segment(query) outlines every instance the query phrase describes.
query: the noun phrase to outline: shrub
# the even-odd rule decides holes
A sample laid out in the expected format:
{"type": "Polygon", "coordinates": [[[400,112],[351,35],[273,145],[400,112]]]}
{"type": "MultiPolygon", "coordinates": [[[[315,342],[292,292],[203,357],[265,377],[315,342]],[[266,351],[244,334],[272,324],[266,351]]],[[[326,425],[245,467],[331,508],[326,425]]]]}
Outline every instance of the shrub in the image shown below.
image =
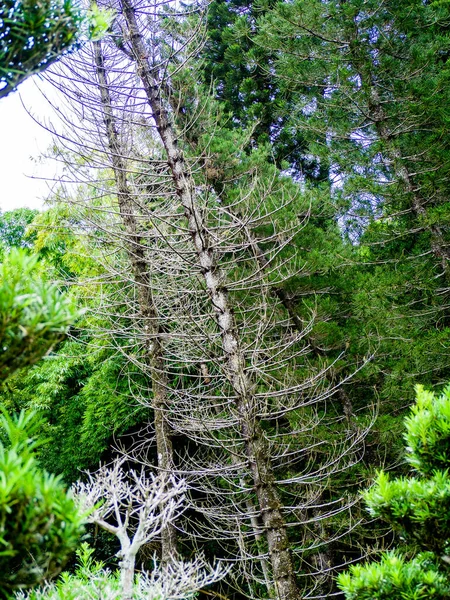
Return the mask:
{"type": "Polygon", "coordinates": [[[83,529],[83,517],[76,505],[72,496],[65,488],[60,478],[40,470],[34,455],[37,444],[32,438],[40,424],[35,415],[22,413],[16,418],[10,418],[5,412],[0,420],[5,440],[0,443],[0,594],[6,598],[12,591],[32,586],[57,575],[61,570],[70,554],[76,549],[83,529]]]}
{"type": "Polygon", "coordinates": [[[450,578],[448,573],[450,530],[450,478],[448,469],[450,465],[450,386],[438,397],[417,385],[417,400],[405,422],[406,426],[407,460],[416,472],[415,476],[391,480],[384,472],[380,472],[373,487],[364,494],[370,514],[389,523],[403,543],[403,552],[390,552],[383,555],[380,562],[354,566],[338,577],[338,585],[344,592],[347,600],[417,600],[450,598],[450,578]]]}

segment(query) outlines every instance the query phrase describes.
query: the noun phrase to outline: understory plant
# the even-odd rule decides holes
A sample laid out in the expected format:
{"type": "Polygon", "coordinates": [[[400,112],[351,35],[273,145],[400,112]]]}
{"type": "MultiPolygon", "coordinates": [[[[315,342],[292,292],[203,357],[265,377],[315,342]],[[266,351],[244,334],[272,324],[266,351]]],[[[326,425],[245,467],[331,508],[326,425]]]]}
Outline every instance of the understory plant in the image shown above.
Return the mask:
{"type": "Polygon", "coordinates": [[[57,286],[46,280],[36,257],[30,256],[23,250],[13,249],[4,258],[0,268],[0,383],[18,369],[35,363],[63,339],[69,327],[75,320],[79,314],[72,299],[58,290],[57,286]]]}
{"type": "Polygon", "coordinates": [[[405,420],[406,459],[413,470],[413,476],[391,479],[383,470],[379,473],[373,487],[364,494],[371,517],[382,519],[390,525],[400,541],[399,549],[382,554],[381,561],[362,565],[355,565],[339,576],[338,583],[347,600],[385,600],[397,598],[404,600],[439,599],[450,598],[450,546],[450,479],[448,469],[450,462],[450,385],[438,396],[417,385],[416,392],[417,398],[410,415],[405,420]]]}
{"type": "MultiPolygon", "coordinates": [[[[41,589],[35,589],[28,593],[20,593],[15,596],[19,600],[123,600],[120,572],[112,572],[101,562],[94,560],[93,555],[94,550],[84,542],[78,552],[78,566],[74,574],[63,573],[57,582],[47,585],[41,589]]],[[[191,597],[200,589],[222,577],[224,573],[221,567],[206,569],[201,557],[191,562],[174,561],[166,567],[155,567],[151,573],[143,571],[136,576],[134,588],[131,596],[132,600],[170,600],[182,599],[191,597]]]]}
{"type": "Polygon", "coordinates": [[[36,432],[40,427],[39,421],[34,414],[21,412],[18,416],[13,418],[4,412],[0,419],[1,430],[0,453],[0,597],[7,598],[12,592],[38,584],[59,574],[68,558],[77,548],[83,529],[84,517],[75,502],[72,493],[68,492],[60,477],[48,473],[39,467],[35,454],[38,443],[35,439],[36,432]]]}

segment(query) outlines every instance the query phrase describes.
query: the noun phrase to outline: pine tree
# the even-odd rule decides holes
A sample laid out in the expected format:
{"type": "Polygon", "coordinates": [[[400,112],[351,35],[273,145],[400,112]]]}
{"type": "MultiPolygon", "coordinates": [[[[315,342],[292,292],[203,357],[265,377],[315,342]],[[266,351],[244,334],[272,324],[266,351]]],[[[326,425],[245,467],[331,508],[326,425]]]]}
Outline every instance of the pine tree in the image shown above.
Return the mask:
{"type": "MultiPolygon", "coordinates": [[[[226,555],[243,557],[234,579],[240,587],[250,585],[254,594],[262,584],[280,596],[298,597],[294,573],[301,558],[292,558],[287,528],[315,554],[317,536],[324,535],[320,523],[332,514],[344,511],[348,501],[337,490],[321,495],[332,472],[346,468],[358,455],[365,429],[349,428],[341,409],[337,415],[329,398],[337,390],[339,376],[328,376],[337,360],[325,366],[319,359],[311,366],[307,357],[313,301],[300,315],[290,305],[284,283],[299,272],[304,260],[295,257],[292,248],[303,239],[311,196],[272,165],[265,148],[250,149],[247,132],[230,131],[222,122],[223,110],[200,88],[190,63],[184,64],[184,53],[194,53],[199,25],[177,15],[162,14],[158,26],[150,27],[137,6],[135,32],[131,5],[113,26],[113,35],[102,42],[103,66],[89,47],[67,66],[72,77],[55,80],[83,121],[83,127],[63,134],[65,147],[60,154],[72,176],[90,181],[78,196],[66,190],[69,201],[87,206],[83,218],[91,222],[91,237],[96,229],[107,234],[99,244],[111,273],[120,274],[134,300],[126,299],[128,315],[136,311],[137,283],[118,262],[133,240],[120,213],[121,189],[111,167],[111,155],[119,156],[125,163],[113,165],[126,178],[132,196],[124,216],[135,214],[145,257],[142,263],[150,279],[159,314],[165,316],[163,333],[169,397],[165,415],[177,437],[183,437],[187,448],[177,448],[174,470],[189,476],[192,493],[190,500],[198,531],[187,530],[196,545],[203,539],[214,541],[226,555]],[[332,426],[332,438],[316,440],[315,432],[325,421],[332,426]],[[155,119],[159,138],[141,103],[144,91],[155,119]],[[120,147],[104,131],[115,119],[120,147]],[[177,109],[191,112],[182,126],[177,109]],[[173,43],[172,38],[186,32],[186,43],[173,43]],[[98,167],[94,180],[88,176],[93,161],[98,167]],[[136,61],[142,84],[136,82],[136,61]],[[180,97],[187,83],[191,93],[180,97]],[[104,67],[108,80],[98,78],[104,67]],[[174,58],[171,48],[181,48],[174,58]],[[292,493],[299,499],[291,506],[292,493]]],[[[140,369],[146,369],[138,349],[146,336],[142,320],[136,319],[127,356],[140,369]]],[[[142,388],[138,400],[154,408],[150,386],[142,388]]],[[[141,452],[151,449],[154,440],[142,437],[141,452]]],[[[313,559],[304,570],[316,572],[320,561],[313,559]]],[[[308,233],[308,246],[314,243],[314,227],[308,233]]],[[[129,266],[136,248],[132,249],[124,263],[129,266]]],[[[329,227],[335,240],[340,240],[337,228],[329,227]]],[[[320,263],[320,250],[315,250],[313,259],[320,263]]],[[[119,315],[114,304],[110,322],[119,315]]]]}
{"type": "Polygon", "coordinates": [[[447,204],[448,172],[447,121],[446,116],[448,68],[445,59],[450,38],[444,24],[449,15],[447,3],[384,2],[382,6],[374,2],[317,2],[313,0],[279,5],[261,21],[258,43],[279,53],[275,70],[286,87],[298,89],[297,102],[291,113],[291,127],[309,139],[310,152],[329,168],[334,183],[331,198],[337,220],[356,249],[355,258],[361,265],[354,285],[359,291],[352,299],[354,318],[366,324],[364,338],[373,339],[372,348],[359,341],[354,349],[369,355],[379,343],[380,368],[388,375],[377,383],[384,398],[412,396],[413,381],[419,377],[432,383],[444,380],[448,364],[440,351],[431,356],[432,349],[447,345],[448,249],[447,204]],[[310,94],[305,93],[304,82],[310,84],[310,94]]]}

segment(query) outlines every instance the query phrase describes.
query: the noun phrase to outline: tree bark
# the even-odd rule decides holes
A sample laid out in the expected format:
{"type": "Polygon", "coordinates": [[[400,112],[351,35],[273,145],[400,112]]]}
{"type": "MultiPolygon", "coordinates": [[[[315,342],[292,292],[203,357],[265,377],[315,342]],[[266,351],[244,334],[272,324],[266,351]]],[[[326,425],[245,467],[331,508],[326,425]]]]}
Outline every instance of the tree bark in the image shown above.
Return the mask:
{"type": "Polygon", "coordinates": [[[133,600],[134,578],[135,568],[135,564],[136,556],[129,553],[123,553],[122,558],[119,564],[120,568],[120,579],[122,596],[122,600],[133,600]]]}
{"type": "MultiPolygon", "coordinates": [[[[168,381],[164,361],[164,351],[161,341],[161,330],[157,312],[153,301],[147,267],[145,252],[134,211],[133,198],[127,183],[126,169],[112,105],[102,50],[101,42],[93,42],[95,63],[101,98],[103,118],[105,124],[111,160],[117,187],[117,194],[120,214],[124,225],[127,237],[126,248],[132,267],[134,279],[137,287],[138,301],[141,315],[145,324],[146,338],[146,359],[152,383],[155,434],[158,466],[160,471],[169,474],[174,473],[174,463],[171,430],[166,418],[168,381]]],[[[173,524],[167,524],[162,531],[162,562],[166,563],[177,555],[177,533],[173,524]]]]}
{"type": "Polygon", "coordinates": [[[172,174],[175,187],[189,225],[189,229],[220,333],[226,362],[227,375],[235,395],[235,408],[239,419],[242,438],[266,536],[277,598],[281,600],[299,600],[300,594],[297,586],[286,527],[270,461],[269,448],[260,424],[255,414],[255,400],[247,374],[244,355],[240,346],[238,332],[223,279],[214,255],[214,249],[208,231],[196,202],[193,179],[181,151],[178,147],[176,136],[161,97],[162,86],[158,76],[150,68],[146,45],[138,26],[133,5],[127,0],[121,0],[122,9],[127,23],[129,38],[138,73],[143,85],[159,135],[167,153],[167,161],[172,174]]]}

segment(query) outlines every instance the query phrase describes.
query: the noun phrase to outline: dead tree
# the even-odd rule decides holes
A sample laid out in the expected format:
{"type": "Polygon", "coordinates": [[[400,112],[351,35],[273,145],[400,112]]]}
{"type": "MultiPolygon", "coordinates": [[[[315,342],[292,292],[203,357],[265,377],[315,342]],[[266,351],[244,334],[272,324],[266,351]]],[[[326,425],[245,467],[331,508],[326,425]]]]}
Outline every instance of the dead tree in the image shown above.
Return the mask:
{"type": "MultiPolygon", "coordinates": [[[[61,154],[74,181],[79,184],[83,170],[95,172],[95,179],[84,176],[90,193],[83,215],[107,233],[109,241],[105,249],[117,248],[107,267],[123,279],[125,271],[117,263],[125,250],[134,271],[129,283],[134,286],[143,271],[152,278],[140,281],[137,305],[143,307],[139,294],[152,290],[151,301],[162,327],[149,333],[144,327],[156,322],[151,315],[138,321],[136,340],[152,350],[155,338],[163,340],[164,362],[154,369],[167,394],[161,413],[172,431],[189,439],[196,452],[178,454],[175,467],[201,499],[191,494],[187,502],[203,519],[193,532],[186,521],[179,525],[199,546],[204,538],[218,541],[231,557],[238,545],[242,581],[259,580],[274,590],[277,598],[289,600],[301,597],[287,529],[291,527],[301,556],[301,530],[307,530],[309,521],[333,515],[347,505],[341,498],[324,501],[321,494],[331,475],[358,460],[363,433],[347,431],[339,440],[318,440],[314,431],[327,417],[327,401],[336,391],[321,371],[305,374],[310,323],[304,323],[294,331],[285,301],[272,291],[301,267],[290,248],[294,236],[300,235],[302,223],[283,223],[283,210],[292,203],[304,203],[300,188],[266,165],[251,164],[241,175],[234,203],[224,203],[209,187],[204,159],[190,155],[171,117],[170,79],[173,55],[183,57],[184,47],[160,42],[159,5],[137,9],[124,1],[111,37],[98,45],[70,58],[58,85],[77,112],[79,118],[59,140],[70,152],[61,154]],[[254,231],[263,224],[272,231],[255,245],[254,231]],[[320,517],[313,515],[316,505],[320,505],[320,517]],[[117,194],[117,208],[109,197],[117,194]],[[78,165],[71,152],[78,153],[78,165]]],[[[148,360],[136,355],[130,341],[127,357],[147,373],[148,360]]],[[[199,111],[192,118],[200,118],[202,99],[198,100],[199,111]]],[[[142,393],[138,401],[153,404],[142,393]]],[[[174,63],[177,69],[183,68],[183,60],[174,63]]],[[[144,437],[141,448],[152,442],[144,437]]],[[[304,547],[321,547],[309,541],[304,547]]]]}
{"type": "MultiPolygon", "coordinates": [[[[199,265],[221,337],[225,363],[225,372],[233,394],[234,414],[239,428],[252,487],[255,491],[260,516],[265,534],[270,559],[275,590],[278,598],[289,600],[300,596],[296,580],[284,515],[271,460],[269,445],[260,422],[258,396],[256,392],[257,383],[249,375],[247,361],[244,349],[245,337],[241,335],[234,314],[225,276],[221,269],[217,256],[221,244],[217,241],[218,233],[210,230],[201,210],[195,179],[182,151],[172,122],[164,101],[163,92],[165,86],[161,73],[163,65],[156,65],[150,58],[148,47],[144,37],[139,11],[129,0],[123,0],[120,4],[124,19],[123,31],[127,41],[126,55],[135,62],[137,73],[142,83],[157,130],[165,150],[174,185],[186,218],[199,265]]],[[[265,285],[260,283],[263,295],[265,285]]]]}
{"type": "MultiPolygon", "coordinates": [[[[164,473],[171,474],[174,470],[173,452],[170,428],[166,419],[168,382],[167,371],[164,364],[164,350],[162,342],[162,328],[153,299],[150,279],[148,271],[149,267],[145,254],[145,246],[142,242],[142,236],[139,231],[139,225],[136,219],[133,195],[127,182],[127,169],[114,114],[100,42],[94,42],[94,59],[101,100],[101,105],[112,166],[117,187],[117,196],[120,213],[127,236],[127,252],[131,262],[138,296],[138,301],[147,338],[146,345],[146,359],[148,363],[148,371],[152,383],[154,418],[157,457],[159,469],[164,473]]],[[[176,531],[169,520],[167,525],[161,529],[163,562],[169,562],[177,553],[176,531]]]]}
{"type": "Polygon", "coordinates": [[[277,597],[281,600],[297,600],[299,595],[286,527],[269,455],[269,447],[255,413],[254,385],[248,377],[242,343],[233,314],[223,276],[216,260],[214,244],[197,202],[194,179],[179,147],[177,138],[161,96],[162,83],[157,70],[151,67],[142,31],[139,27],[134,5],[125,0],[121,4],[126,24],[130,53],[136,64],[137,73],[142,82],[157,130],[165,149],[175,188],[186,217],[199,264],[221,336],[227,375],[235,395],[234,404],[250,473],[258,501],[260,513],[266,536],[277,597]]]}

